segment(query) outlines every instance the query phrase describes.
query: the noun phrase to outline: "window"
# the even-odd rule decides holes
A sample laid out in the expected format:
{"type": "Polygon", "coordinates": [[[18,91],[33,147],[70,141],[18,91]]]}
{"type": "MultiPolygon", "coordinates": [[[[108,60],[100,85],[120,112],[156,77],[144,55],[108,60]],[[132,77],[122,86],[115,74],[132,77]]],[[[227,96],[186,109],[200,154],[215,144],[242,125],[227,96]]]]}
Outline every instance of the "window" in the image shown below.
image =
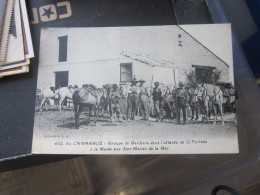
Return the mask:
{"type": "Polygon", "coordinates": [[[67,48],[68,36],[61,36],[63,37],[58,37],[59,43],[59,62],[62,62],[67,61],[67,48]]]}
{"type": "Polygon", "coordinates": [[[132,80],[132,63],[121,63],[120,66],[120,82],[123,83],[131,82],[132,80]]]}

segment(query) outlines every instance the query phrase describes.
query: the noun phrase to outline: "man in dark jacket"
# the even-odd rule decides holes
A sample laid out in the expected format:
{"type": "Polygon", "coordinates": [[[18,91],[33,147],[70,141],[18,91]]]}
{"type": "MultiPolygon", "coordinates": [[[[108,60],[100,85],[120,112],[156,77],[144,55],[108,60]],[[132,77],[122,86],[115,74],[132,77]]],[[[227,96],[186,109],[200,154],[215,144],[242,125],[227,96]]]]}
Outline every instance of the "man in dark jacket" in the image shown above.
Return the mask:
{"type": "Polygon", "coordinates": [[[114,122],[115,118],[117,118],[118,116],[119,122],[123,122],[122,117],[121,109],[120,107],[120,103],[121,95],[119,89],[118,91],[118,86],[119,85],[115,84],[114,83],[113,88],[110,94],[111,99],[111,103],[112,115],[111,121],[114,122]]]}
{"type": "Polygon", "coordinates": [[[154,104],[156,119],[157,122],[161,121],[160,120],[160,110],[162,98],[162,92],[160,88],[159,87],[159,82],[156,82],[154,83],[155,87],[153,89],[153,93],[152,93],[154,104]]]}
{"type": "Polygon", "coordinates": [[[183,120],[183,124],[186,124],[186,106],[187,102],[188,94],[185,88],[183,87],[186,85],[182,82],[179,83],[179,87],[176,91],[177,105],[177,123],[180,124],[180,120],[181,112],[182,110],[183,120]]]}
{"type": "Polygon", "coordinates": [[[137,81],[135,77],[134,77],[132,81],[131,82],[132,84],[129,90],[127,101],[127,121],[129,121],[131,120],[129,119],[136,120],[136,117],[135,117],[137,109],[138,103],[139,105],[138,98],[139,100],[138,93],[138,89],[139,91],[137,84],[140,81],[137,81]]]}

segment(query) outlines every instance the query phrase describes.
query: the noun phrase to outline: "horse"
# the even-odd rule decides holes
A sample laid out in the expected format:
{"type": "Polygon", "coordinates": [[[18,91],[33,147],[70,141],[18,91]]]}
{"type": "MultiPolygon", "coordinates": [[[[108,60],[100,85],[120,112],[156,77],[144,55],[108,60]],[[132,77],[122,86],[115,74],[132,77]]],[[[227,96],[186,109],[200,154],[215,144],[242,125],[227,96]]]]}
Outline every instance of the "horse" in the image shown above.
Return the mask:
{"type": "Polygon", "coordinates": [[[65,99],[69,99],[72,100],[72,96],[76,89],[77,91],[78,87],[78,86],[75,85],[73,88],[72,86],[66,87],[62,87],[57,90],[56,94],[58,95],[59,99],[59,110],[61,111],[63,103],[64,103],[65,99]]]}
{"type": "Polygon", "coordinates": [[[95,115],[94,123],[95,127],[99,114],[99,106],[101,98],[103,94],[101,91],[91,85],[84,86],[83,84],[83,87],[73,93],[72,97],[74,108],[75,126],[78,130],[79,126],[79,118],[82,111],[84,107],[88,107],[89,109],[89,117],[90,119],[92,107],[93,109],[94,107],[94,117],[95,115]]]}
{"type": "Polygon", "coordinates": [[[176,99],[172,93],[166,93],[162,98],[162,104],[161,102],[162,107],[166,112],[166,117],[174,119],[172,118],[176,117],[176,99]]]}
{"type": "Polygon", "coordinates": [[[217,114],[218,108],[220,110],[221,120],[222,125],[224,125],[223,114],[223,110],[222,106],[223,102],[223,93],[219,86],[217,86],[210,84],[197,84],[197,88],[198,92],[197,96],[199,101],[201,102],[206,111],[205,116],[207,121],[207,116],[206,116],[209,112],[209,105],[211,102],[213,107],[214,113],[214,120],[213,124],[216,124],[217,118],[217,114]]]}
{"type": "Polygon", "coordinates": [[[235,89],[233,87],[225,88],[222,86],[219,87],[222,89],[223,93],[223,108],[224,112],[233,111],[235,112],[235,89]]]}
{"type": "Polygon", "coordinates": [[[45,106],[45,110],[48,110],[47,105],[46,105],[49,101],[49,99],[55,99],[55,98],[57,94],[54,87],[49,87],[51,88],[47,88],[43,90],[41,94],[42,98],[40,106],[40,111],[42,112],[44,106],[45,106]]]}
{"type": "Polygon", "coordinates": [[[107,85],[103,85],[103,89],[105,90],[106,96],[106,103],[107,101],[106,107],[109,113],[110,117],[112,117],[112,112],[110,98],[110,92],[112,89],[114,84],[105,84],[107,85]]]}
{"type": "Polygon", "coordinates": [[[104,116],[104,110],[106,109],[108,112],[108,103],[107,92],[105,88],[97,88],[98,94],[100,94],[101,98],[100,96],[100,102],[98,108],[100,112],[101,110],[101,115],[104,116]]]}

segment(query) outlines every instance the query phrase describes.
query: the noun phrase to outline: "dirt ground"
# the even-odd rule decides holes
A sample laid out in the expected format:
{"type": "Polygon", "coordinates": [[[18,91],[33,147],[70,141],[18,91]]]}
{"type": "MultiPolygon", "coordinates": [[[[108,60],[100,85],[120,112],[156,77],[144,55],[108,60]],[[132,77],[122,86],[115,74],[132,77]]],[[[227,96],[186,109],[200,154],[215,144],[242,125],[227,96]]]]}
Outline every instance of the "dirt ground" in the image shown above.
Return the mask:
{"type": "MultiPolygon", "coordinates": [[[[149,118],[149,121],[144,121],[141,116],[134,121],[132,120],[128,122],[124,119],[122,123],[117,120],[112,124],[108,113],[104,113],[104,116],[99,115],[97,122],[97,127],[107,127],[111,126],[116,127],[123,127],[132,126],[130,127],[139,126],[167,126],[171,125],[171,129],[174,126],[180,128],[180,126],[185,126],[182,128],[193,126],[199,127],[203,128],[210,125],[211,129],[213,127],[212,123],[213,123],[214,116],[211,116],[210,120],[206,122],[202,120],[203,115],[200,115],[198,121],[190,121],[190,118],[188,117],[186,125],[178,125],[176,119],[165,119],[158,123],[156,122],[155,118],[149,118]]],[[[67,107],[62,110],[63,111],[59,111],[53,106],[46,111],[40,112],[38,108],[36,111],[36,115],[35,120],[37,126],[42,129],[51,129],[55,130],[62,129],[75,129],[74,111],[71,107],[67,107]]],[[[80,116],[80,126],[82,129],[87,128],[94,125],[94,116],[89,117],[88,110],[84,110],[80,116]]],[[[224,123],[225,121],[224,130],[226,126],[234,126],[235,117],[235,113],[228,113],[224,115],[224,123]]],[[[221,124],[220,117],[219,115],[216,127],[221,124]]]]}
{"type": "MultiPolygon", "coordinates": [[[[185,125],[176,123],[176,119],[172,120],[167,119],[157,123],[153,117],[148,121],[140,120],[119,122],[118,120],[112,123],[108,114],[98,118],[96,127],[94,124],[94,118],[88,119],[88,112],[86,111],[81,113],[80,120],[80,128],[76,130],[74,120],[74,113],[72,108],[67,108],[61,111],[61,112],[54,108],[42,112],[36,111],[35,116],[34,143],[39,146],[43,146],[43,150],[55,153],[74,153],[73,147],[66,146],[66,141],[69,141],[72,145],[80,141],[103,141],[103,146],[108,146],[110,141],[119,143],[132,142],[149,142],[148,147],[151,142],[158,142],[158,146],[167,146],[166,142],[182,141],[187,142],[186,148],[179,144],[177,145],[171,144],[165,153],[214,153],[236,152],[238,147],[237,136],[237,129],[234,123],[235,114],[225,114],[224,119],[225,123],[222,126],[220,121],[217,122],[217,125],[212,125],[213,119],[207,123],[201,121],[201,116],[199,121],[195,121],[189,122],[185,125]],[[57,148],[57,146],[54,146],[57,140],[60,140],[64,147],[57,148]],[[188,145],[189,142],[195,145],[188,145]],[[206,144],[202,144],[204,141],[206,144]]],[[[75,146],[78,153],[91,153],[90,147],[82,146],[75,146]]],[[[130,153],[148,153],[151,151],[132,151],[130,153]]],[[[129,153],[129,151],[124,151],[120,153],[129,153]]],[[[141,147],[142,144],[136,144],[141,147]]]]}
{"type": "MultiPolygon", "coordinates": [[[[129,135],[132,133],[137,133],[141,136],[145,135],[145,132],[149,132],[149,135],[152,135],[154,130],[155,131],[159,130],[164,131],[173,130],[177,132],[181,131],[182,133],[185,129],[185,132],[198,135],[206,133],[208,137],[209,136],[213,136],[213,137],[217,134],[229,135],[234,135],[236,132],[236,127],[234,123],[234,114],[225,114],[224,119],[225,124],[221,126],[220,115],[218,118],[217,125],[212,125],[213,121],[213,115],[207,123],[202,121],[202,115],[198,121],[188,121],[186,125],[181,124],[177,124],[176,119],[170,120],[171,119],[166,119],[160,122],[156,122],[154,118],[150,118],[149,121],[140,120],[130,121],[123,120],[123,122],[119,122],[117,119],[114,123],[111,123],[110,117],[105,112],[105,116],[99,116],[97,121],[97,125],[94,127],[94,119],[93,115],[89,121],[87,110],[81,113],[80,120],[80,128],[78,131],[87,130],[88,129],[92,131],[98,130],[99,133],[103,132],[104,134],[116,132],[125,133],[123,134],[129,135]],[[140,133],[143,131],[144,133],[140,133]]],[[[53,108],[49,110],[41,112],[36,111],[35,116],[35,125],[38,128],[50,133],[53,132],[65,132],[76,131],[74,119],[74,113],[72,108],[67,108],[61,111],[61,112],[53,108]]]]}

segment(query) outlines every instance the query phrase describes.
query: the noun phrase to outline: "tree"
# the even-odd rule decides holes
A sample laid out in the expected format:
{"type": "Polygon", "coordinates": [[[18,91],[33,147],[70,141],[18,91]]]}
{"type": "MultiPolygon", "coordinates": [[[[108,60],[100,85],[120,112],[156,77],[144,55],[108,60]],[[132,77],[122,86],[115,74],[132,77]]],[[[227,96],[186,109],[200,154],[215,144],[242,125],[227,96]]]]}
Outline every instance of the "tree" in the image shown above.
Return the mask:
{"type": "Polygon", "coordinates": [[[196,79],[195,71],[196,70],[192,69],[188,72],[185,72],[186,80],[186,85],[188,88],[192,87],[192,86],[197,84],[196,79]]]}

